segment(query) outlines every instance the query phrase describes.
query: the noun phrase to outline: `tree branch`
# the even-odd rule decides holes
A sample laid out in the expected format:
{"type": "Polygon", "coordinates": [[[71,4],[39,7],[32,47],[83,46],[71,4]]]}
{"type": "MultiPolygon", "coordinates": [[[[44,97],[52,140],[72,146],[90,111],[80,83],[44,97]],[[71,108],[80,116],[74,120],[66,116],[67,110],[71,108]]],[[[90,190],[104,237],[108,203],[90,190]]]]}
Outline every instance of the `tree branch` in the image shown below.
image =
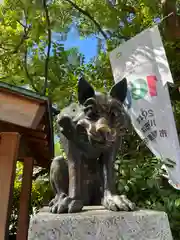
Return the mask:
{"type": "MultiPolygon", "coordinates": [[[[123,5],[121,6],[121,10],[124,12],[133,13],[137,12],[136,11],[134,7],[127,4],[127,1],[123,1],[123,5]]],[[[106,0],[107,5],[111,8],[116,9],[116,6],[120,5],[115,1],[106,0]]]]}
{"type": "Polygon", "coordinates": [[[48,34],[48,46],[46,58],[45,63],[45,69],[44,76],[45,78],[43,90],[42,92],[44,96],[46,94],[46,90],[48,86],[48,69],[49,61],[51,46],[51,31],[50,20],[49,16],[48,9],[46,2],[46,0],[43,0],[43,5],[45,13],[46,19],[47,28],[48,34]]]}
{"type": "Polygon", "coordinates": [[[167,40],[173,40],[180,39],[180,22],[177,13],[176,2],[178,1],[174,0],[170,0],[172,1],[166,0],[161,0],[163,15],[163,17],[165,17],[169,15],[169,14],[173,12],[173,15],[169,17],[164,20],[165,24],[165,31],[164,29],[165,36],[167,40]]]}
{"type": "Polygon", "coordinates": [[[33,80],[30,75],[28,71],[27,62],[27,47],[26,47],[24,55],[24,67],[26,75],[28,79],[29,80],[32,87],[36,92],[39,92],[35,85],[34,84],[33,80]]]}
{"type": "MultiPolygon", "coordinates": [[[[36,87],[33,81],[33,78],[30,76],[27,65],[27,56],[28,52],[27,50],[27,46],[25,47],[24,58],[24,67],[26,75],[33,89],[37,92],[39,92],[39,91],[36,87]]],[[[31,27],[30,25],[28,28],[27,24],[28,26],[27,22],[28,18],[25,8],[24,10],[25,23],[24,28],[24,36],[27,37],[29,31],[31,27]]]]}
{"type": "Polygon", "coordinates": [[[10,53],[8,54],[14,54],[18,53],[19,48],[21,47],[24,42],[28,37],[28,33],[29,33],[31,27],[25,27],[24,25],[24,32],[19,43],[15,48],[15,49],[10,51],[10,49],[6,48],[0,44],[0,48],[5,51],[8,52],[10,53]]]}
{"type": "Polygon", "coordinates": [[[28,40],[28,35],[30,30],[32,26],[27,26],[27,15],[24,9],[24,13],[26,22],[25,26],[22,22],[21,24],[21,21],[17,20],[18,23],[22,26],[24,30],[24,34],[22,35],[21,40],[20,42],[12,53],[14,54],[17,53],[20,47],[27,38],[28,40]]]}
{"type": "Polygon", "coordinates": [[[30,30],[30,26],[27,30],[27,27],[25,31],[24,29],[24,34],[22,36],[21,40],[12,53],[12,54],[16,54],[21,46],[28,37],[28,34],[30,30]]]}
{"type": "Polygon", "coordinates": [[[108,36],[107,35],[102,29],[99,23],[86,11],[80,8],[80,7],[70,0],[63,0],[69,3],[70,4],[81,13],[90,19],[94,24],[105,39],[106,40],[108,40],[108,36]]]}
{"type": "Polygon", "coordinates": [[[22,23],[20,22],[22,21],[16,20],[23,28],[24,28],[28,27],[22,23]]]}
{"type": "MultiPolygon", "coordinates": [[[[10,51],[10,54],[16,54],[21,46],[28,37],[28,34],[31,28],[31,26],[28,27],[27,24],[27,15],[25,11],[25,10],[24,8],[24,13],[26,21],[26,25],[25,25],[19,20],[15,20],[23,27],[24,31],[24,34],[23,34],[19,43],[15,48],[14,50],[10,51]]],[[[6,49],[1,46],[1,48],[7,51],[9,51],[9,49],[6,49]]],[[[23,4],[22,1],[21,3],[23,4]]]]}

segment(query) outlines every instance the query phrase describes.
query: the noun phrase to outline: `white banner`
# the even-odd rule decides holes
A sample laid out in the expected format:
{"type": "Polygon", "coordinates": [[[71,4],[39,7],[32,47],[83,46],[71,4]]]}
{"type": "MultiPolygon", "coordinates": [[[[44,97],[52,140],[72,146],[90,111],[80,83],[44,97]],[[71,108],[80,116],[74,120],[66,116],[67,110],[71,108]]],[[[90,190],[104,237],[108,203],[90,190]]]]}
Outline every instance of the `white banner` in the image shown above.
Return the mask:
{"type": "Polygon", "coordinates": [[[127,111],[131,118],[132,123],[135,129],[138,134],[155,156],[163,160],[165,164],[169,177],[169,182],[175,189],[180,189],[180,149],[178,137],[168,90],[167,82],[173,83],[173,81],[163,45],[159,31],[157,26],[155,26],[142,32],[133,38],[119,46],[110,53],[110,59],[115,83],[126,77],[128,84],[128,92],[126,100],[126,105],[127,111]]]}

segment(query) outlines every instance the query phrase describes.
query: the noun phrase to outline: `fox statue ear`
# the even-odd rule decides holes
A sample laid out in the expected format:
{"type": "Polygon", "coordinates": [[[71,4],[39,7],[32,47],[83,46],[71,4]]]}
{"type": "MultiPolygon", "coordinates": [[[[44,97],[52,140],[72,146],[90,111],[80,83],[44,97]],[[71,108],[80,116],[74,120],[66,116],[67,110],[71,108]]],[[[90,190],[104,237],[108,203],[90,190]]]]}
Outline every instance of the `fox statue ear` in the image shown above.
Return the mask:
{"type": "Polygon", "coordinates": [[[94,97],[95,93],[95,92],[92,86],[82,77],[80,77],[78,81],[78,100],[80,104],[82,104],[89,98],[90,98],[94,97]]]}
{"type": "Polygon", "coordinates": [[[114,98],[122,103],[123,103],[126,97],[127,93],[127,80],[128,79],[124,78],[123,79],[114,85],[113,86],[110,91],[109,93],[112,98],[114,98]]]}

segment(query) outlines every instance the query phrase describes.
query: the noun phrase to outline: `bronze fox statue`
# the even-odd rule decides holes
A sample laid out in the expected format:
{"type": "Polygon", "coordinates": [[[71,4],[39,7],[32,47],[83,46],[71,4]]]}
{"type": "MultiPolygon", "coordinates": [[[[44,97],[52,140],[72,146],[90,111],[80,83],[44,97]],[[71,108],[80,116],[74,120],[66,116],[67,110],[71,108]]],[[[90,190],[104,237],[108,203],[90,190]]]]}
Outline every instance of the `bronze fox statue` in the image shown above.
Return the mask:
{"type": "Polygon", "coordinates": [[[94,91],[93,87],[82,77],[78,83],[78,103],[72,103],[61,111],[57,118],[57,123],[59,127],[59,135],[61,143],[67,156],[67,160],[61,156],[53,158],[50,171],[50,182],[55,194],[49,205],[51,213],[69,213],[81,211],[84,205],[97,205],[102,204],[106,209],[114,211],[127,210],[134,210],[135,206],[125,195],[117,195],[115,190],[114,169],[114,162],[120,145],[121,137],[126,125],[127,117],[123,107],[127,92],[127,81],[125,78],[112,87],[108,94],[104,94],[94,91]]]}

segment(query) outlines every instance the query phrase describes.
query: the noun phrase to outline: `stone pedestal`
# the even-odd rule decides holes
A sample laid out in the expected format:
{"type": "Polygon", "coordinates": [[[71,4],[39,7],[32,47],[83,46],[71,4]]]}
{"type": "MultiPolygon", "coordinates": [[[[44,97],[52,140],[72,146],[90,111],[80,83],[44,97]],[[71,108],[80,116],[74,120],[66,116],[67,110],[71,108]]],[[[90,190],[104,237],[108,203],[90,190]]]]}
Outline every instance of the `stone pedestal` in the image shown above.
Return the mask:
{"type": "Polygon", "coordinates": [[[116,212],[106,211],[103,207],[88,207],[84,208],[83,212],[74,214],[51,214],[45,211],[39,212],[36,216],[32,217],[30,223],[28,240],[172,240],[172,237],[170,229],[167,215],[163,212],[159,212],[147,210],[143,210],[132,212],[116,212]]]}

